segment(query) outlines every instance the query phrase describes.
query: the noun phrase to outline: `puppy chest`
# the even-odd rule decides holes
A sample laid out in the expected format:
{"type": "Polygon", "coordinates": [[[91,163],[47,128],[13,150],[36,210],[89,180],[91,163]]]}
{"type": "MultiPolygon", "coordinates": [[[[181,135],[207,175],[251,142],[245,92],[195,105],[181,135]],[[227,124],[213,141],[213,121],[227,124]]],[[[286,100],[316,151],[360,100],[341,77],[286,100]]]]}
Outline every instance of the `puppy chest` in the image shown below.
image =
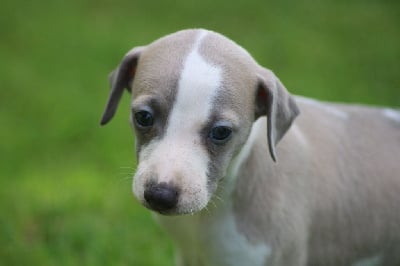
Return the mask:
{"type": "Polygon", "coordinates": [[[182,261],[190,265],[199,265],[222,266],[226,265],[235,266],[251,265],[258,266],[265,265],[271,254],[271,248],[268,244],[262,243],[253,244],[237,229],[233,215],[230,211],[225,211],[216,216],[207,216],[205,212],[205,217],[200,215],[173,217],[163,217],[159,216],[159,220],[162,226],[171,234],[177,245],[178,251],[178,255],[182,261]]]}

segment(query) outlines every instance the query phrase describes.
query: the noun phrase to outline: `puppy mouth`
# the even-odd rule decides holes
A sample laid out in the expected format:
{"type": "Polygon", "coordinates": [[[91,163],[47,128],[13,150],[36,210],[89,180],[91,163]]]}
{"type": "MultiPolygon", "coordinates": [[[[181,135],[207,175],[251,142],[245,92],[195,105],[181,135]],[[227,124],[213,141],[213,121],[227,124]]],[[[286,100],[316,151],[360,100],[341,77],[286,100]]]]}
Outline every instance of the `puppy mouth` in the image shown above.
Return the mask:
{"type": "Polygon", "coordinates": [[[203,208],[198,209],[188,208],[180,208],[178,205],[176,208],[170,209],[166,209],[168,210],[158,208],[158,209],[151,206],[146,202],[142,202],[143,206],[152,211],[161,215],[166,216],[177,216],[188,215],[192,215],[201,211],[203,208]]]}
{"type": "Polygon", "coordinates": [[[149,210],[158,214],[165,216],[175,216],[184,215],[176,209],[162,210],[164,209],[158,209],[151,206],[146,202],[143,202],[143,206],[145,207],[149,210]]]}

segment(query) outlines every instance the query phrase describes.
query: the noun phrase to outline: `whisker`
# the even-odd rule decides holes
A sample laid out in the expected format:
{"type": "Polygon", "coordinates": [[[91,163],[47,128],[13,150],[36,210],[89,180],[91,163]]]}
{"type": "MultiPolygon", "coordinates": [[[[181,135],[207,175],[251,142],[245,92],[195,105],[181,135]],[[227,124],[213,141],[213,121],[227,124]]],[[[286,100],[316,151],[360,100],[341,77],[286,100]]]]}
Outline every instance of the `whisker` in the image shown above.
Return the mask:
{"type": "Polygon", "coordinates": [[[207,214],[207,215],[211,215],[211,211],[209,209],[207,205],[205,208],[205,210],[207,214]]]}
{"type": "Polygon", "coordinates": [[[133,176],[131,175],[127,175],[118,179],[121,181],[128,181],[133,180],[133,176]]]}
{"type": "Polygon", "coordinates": [[[127,166],[118,167],[120,168],[120,173],[117,175],[118,177],[119,182],[131,181],[133,178],[134,174],[136,171],[136,167],[127,166]]]}
{"type": "Polygon", "coordinates": [[[217,201],[222,204],[224,204],[225,200],[225,199],[220,196],[216,194],[214,194],[212,199],[214,202],[217,201]]]}

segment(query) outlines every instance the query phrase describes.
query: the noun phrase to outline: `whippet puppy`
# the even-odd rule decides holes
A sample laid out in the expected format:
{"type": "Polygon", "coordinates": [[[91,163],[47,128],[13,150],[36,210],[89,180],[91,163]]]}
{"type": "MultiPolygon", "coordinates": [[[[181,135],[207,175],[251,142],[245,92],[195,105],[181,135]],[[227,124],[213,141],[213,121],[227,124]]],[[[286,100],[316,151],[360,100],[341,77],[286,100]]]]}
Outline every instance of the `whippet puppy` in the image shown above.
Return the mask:
{"type": "Polygon", "coordinates": [[[113,116],[125,88],[132,93],[131,122],[135,131],[138,166],[133,182],[133,193],[144,206],[155,212],[158,220],[177,242],[177,265],[206,266],[235,265],[239,266],[262,265],[299,266],[310,265],[323,266],[354,265],[400,265],[400,112],[394,109],[325,103],[307,98],[291,96],[273,72],[260,66],[245,50],[224,36],[211,31],[198,29],[180,31],[157,40],[147,46],[137,47],[128,52],[116,70],[110,75],[111,93],[100,124],[105,125],[113,116]]]}

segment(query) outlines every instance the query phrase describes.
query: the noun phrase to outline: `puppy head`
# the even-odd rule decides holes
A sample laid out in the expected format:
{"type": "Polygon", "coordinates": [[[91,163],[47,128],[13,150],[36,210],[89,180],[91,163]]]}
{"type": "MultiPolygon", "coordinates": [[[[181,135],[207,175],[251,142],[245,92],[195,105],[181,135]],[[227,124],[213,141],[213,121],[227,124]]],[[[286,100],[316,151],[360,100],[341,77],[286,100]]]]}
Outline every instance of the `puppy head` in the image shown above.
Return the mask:
{"type": "Polygon", "coordinates": [[[271,156],[275,161],[275,145],[284,134],[297,114],[297,108],[286,90],[273,73],[259,66],[246,51],[236,44],[219,34],[203,30],[186,30],[164,37],[145,47],[134,48],[126,55],[119,66],[110,76],[112,90],[101,123],[106,124],[113,116],[124,88],[132,92],[131,122],[135,131],[138,165],[133,184],[134,194],[144,206],[163,214],[183,214],[196,212],[206,207],[217,188],[218,182],[224,177],[232,160],[247,140],[253,122],[260,116],[268,115],[268,137],[271,156]]]}

